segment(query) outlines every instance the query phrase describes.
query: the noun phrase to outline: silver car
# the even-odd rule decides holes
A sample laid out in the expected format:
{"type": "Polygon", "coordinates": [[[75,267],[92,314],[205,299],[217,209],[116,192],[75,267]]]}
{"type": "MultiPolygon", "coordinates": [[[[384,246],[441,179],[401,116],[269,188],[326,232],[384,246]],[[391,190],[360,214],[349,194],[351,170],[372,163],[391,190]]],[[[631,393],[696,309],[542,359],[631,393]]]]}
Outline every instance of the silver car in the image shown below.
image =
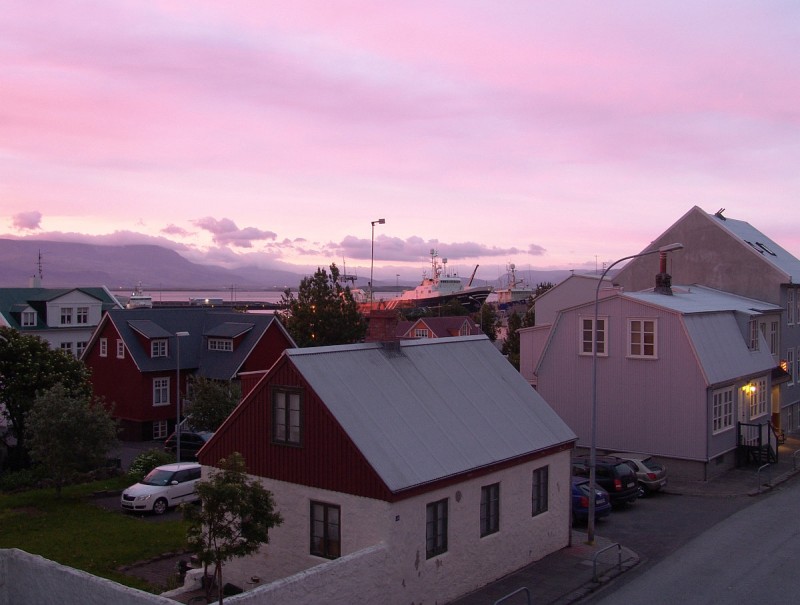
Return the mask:
{"type": "Polygon", "coordinates": [[[622,453],[610,454],[623,459],[629,464],[636,474],[639,485],[642,491],[642,495],[648,495],[660,490],[667,485],[667,470],[663,465],[657,462],[650,456],[646,454],[622,453]]]}
{"type": "Polygon", "coordinates": [[[162,514],[169,508],[185,502],[195,502],[198,498],[195,486],[201,478],[201,465],[197,463],[175,463],[157,467],[150,472],[144,479],[123,491],[121,498],[121,505],[124,510],[142,512],[152,512],[158,515],[162,514]]]}

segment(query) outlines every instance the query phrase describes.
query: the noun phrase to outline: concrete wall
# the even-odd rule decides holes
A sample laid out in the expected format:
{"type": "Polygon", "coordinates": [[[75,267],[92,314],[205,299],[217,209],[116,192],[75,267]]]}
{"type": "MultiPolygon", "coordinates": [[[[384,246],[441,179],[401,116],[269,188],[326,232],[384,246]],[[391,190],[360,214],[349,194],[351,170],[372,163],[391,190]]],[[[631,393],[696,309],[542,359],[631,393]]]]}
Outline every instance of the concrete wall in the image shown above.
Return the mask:
{"type": "Polygon", "coordinates": [[[57,603],[65,605],[106,605],[110,603],[117,605],[143,605],[148,604],[175,605],[174,601],[166,598],[123,586],[114,582],[58,564],[45,558],[16,549],[1,549],[0,554],[0,605],[9,605],[49,603],[57,603]]]}

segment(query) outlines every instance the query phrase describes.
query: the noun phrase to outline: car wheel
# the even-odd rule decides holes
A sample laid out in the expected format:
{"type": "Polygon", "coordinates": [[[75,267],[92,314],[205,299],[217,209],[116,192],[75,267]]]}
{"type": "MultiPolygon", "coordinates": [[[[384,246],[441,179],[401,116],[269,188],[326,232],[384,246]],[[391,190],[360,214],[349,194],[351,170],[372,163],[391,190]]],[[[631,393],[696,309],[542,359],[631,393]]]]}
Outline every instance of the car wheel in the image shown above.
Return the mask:
{"type": "Polygon", "coordinates": [[[167,502],[165,498],[160,498],[155,501],[153,508],[153,512],[157,515],[161,515],[165,513],[167,509],[167,502]]]}

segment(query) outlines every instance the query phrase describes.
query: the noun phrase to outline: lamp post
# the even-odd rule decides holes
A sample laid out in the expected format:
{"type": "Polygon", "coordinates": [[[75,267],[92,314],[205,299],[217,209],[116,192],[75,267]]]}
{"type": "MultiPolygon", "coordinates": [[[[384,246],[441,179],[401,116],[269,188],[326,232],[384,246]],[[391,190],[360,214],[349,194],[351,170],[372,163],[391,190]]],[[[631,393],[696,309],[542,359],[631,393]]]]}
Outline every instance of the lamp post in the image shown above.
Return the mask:
{"type": "MultiPolygon", "coordinates": [[[[589,467],[589,495],[587,527],[587,543],[594,544],[595,525],[596,491],[596,454],[597,446],[596,441],[597,425],[597,333],[599,298],[600,287],[609,270],[619,263],[628,260],[657,253],[665,254],[669,252],[684,248],[682,243],[672,243],[656,249],[620,258],[609,265],[601,275],[596,288],[594,307],[592,334],[592,389],[591,422],[590,456],[589,467]]],[[[604,345],[609,340],[605,336],[604,345]]],[[[606,327],[605,334],[609,333],[606,327]]]]}
{"type": "Polygon", "coordinates": [[[370,311],[372,310],[373,298],[373,278],[374,256],[374,230],[376,224],[385,224],[385,218],[381,218],[371,222],[372,231],[371,258],[370,281],[370,294],[369,298],[370,302],[370,311]]]}
{"type": "Polygon", "coordinates": [[[177,462],[181,462],[181,431],[180,427],[181,417],[180,377],[180,338],[189,336],[189,332],[185,331],[180,331],[175,333],[176,349],[176,425],[175,429],[176,443],[176,456],[177,462]]]}

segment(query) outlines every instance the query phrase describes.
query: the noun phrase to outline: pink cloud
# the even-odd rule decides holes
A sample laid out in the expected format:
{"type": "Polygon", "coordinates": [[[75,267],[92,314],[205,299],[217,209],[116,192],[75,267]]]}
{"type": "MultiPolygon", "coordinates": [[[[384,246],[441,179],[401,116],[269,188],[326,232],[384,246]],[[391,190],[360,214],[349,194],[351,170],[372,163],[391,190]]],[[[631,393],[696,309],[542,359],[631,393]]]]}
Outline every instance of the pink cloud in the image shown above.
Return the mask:
{"type": "Polygon", "coordinates": [[[38,211],[30,211],[26,212],[21,212],[12,216],[12,223],[13,227],[20,230],[36,230],[40,228],[42,213],[38,211]]]}

